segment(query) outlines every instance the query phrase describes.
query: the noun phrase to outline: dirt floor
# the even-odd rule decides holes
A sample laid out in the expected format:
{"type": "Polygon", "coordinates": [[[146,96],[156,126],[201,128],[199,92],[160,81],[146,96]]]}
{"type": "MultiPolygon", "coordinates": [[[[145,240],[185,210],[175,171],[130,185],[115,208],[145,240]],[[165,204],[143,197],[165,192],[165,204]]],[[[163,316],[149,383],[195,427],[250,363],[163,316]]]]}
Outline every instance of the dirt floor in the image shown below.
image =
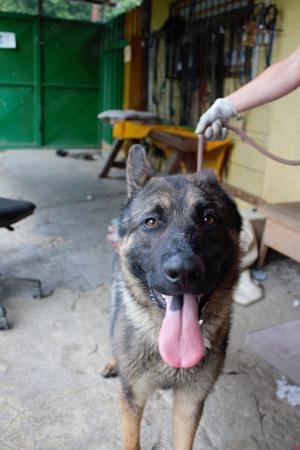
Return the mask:
{"type": "MultiPolygon", "coordinates": [[[[12,329],[0,331],[0,449],[41,450],[116,450],[122,448],[121,430],[117,400],[118,379],[105,379],[100,376],[101,368],[110,357],[109,324],[111,270],[114,251],[106,236],[109,222],[117,216],[125,195],[126,184],[123,170],[112,169],[110,179],[99,179],[98,175],[106,157],[100,157],[93,161],[57,157],[54,151],[9,151],[0,154],[1,197],[31,199],[37,206],[36,213],[16,225],[14,233],[4,229],[0,229],[1,275],[37,278],[42,281],[44,298],[32,299],[28,292],[2,292],[1,300],[6,308],[12,329]]],[[[300,265],[288,259],[272,254],[264,268],[268,278],[263,282],[264,299],[251,306],[234,305],[233,325],[225,368],[206,403],[203,418],[197,434],[194,449],[203,450],[296,450],[300,444],[300,406],[293,406],[285,399],[279,399],[276,394],[277,382],[283,375],[252,352],[244,343],[248,332],[300,317],[300,308],[294,306],[294,301],[300,298],[300,265]]],[[[172,397],[170,392],[158,391],[147,405],[142,424],[142,450],[171,449],[171,419],[172,397]]]]}

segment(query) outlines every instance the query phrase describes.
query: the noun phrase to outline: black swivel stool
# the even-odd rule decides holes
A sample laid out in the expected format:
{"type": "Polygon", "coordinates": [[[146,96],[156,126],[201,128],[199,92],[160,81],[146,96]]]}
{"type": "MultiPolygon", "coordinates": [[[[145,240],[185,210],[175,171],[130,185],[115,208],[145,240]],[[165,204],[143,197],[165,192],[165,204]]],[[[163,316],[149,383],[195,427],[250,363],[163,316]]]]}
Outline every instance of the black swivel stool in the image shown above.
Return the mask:
{"type": "MultiPolygon", "coordinates": [[[[15,223],[34,213],[36,205],[28,201],[18,200],[13,200],[0,197],[0,228],[6,228],[13,232],[14,228],[11,226],[15,223]]],[[[0,277],[0,287],[24,287],[32,289],[32,293],[33,297],[38,298],[42,296],[41,287],[41,283],[39,280],[23,278],[4,278],[0,277]]],[[[6,310],[0,302],[0,329],[7,329],[9,326],[8,320],[6,316],[6,310]]]]}

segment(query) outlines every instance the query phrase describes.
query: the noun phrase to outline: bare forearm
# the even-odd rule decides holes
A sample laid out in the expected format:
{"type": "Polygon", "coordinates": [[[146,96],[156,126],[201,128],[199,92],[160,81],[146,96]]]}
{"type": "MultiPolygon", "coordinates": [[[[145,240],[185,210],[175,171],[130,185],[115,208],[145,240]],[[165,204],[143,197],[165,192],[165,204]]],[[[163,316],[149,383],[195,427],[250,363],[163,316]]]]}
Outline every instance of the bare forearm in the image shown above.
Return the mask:
{"type": "Polygon", "coordinates": [[[280,98],[297,88],[300,84],[300,45],[290,56],[285,59],[274,64],[265,70],[256,78],[225,98],[233,103],[237,110],[237,112],[242,112],[280,98]]]}
{"type": "Polygon", "coordinates": [[[214,103],[200,118],[195,131],[198,134],[203,134],[207,140],[223,140],[227,134],[226,124],[231,118],[236,117],[238,113],[254,108],[282,97],[300,86],[300,45],[290,56],[269,67],[256,78],[241,88],[224,98],[217,99],[214,103]]]}

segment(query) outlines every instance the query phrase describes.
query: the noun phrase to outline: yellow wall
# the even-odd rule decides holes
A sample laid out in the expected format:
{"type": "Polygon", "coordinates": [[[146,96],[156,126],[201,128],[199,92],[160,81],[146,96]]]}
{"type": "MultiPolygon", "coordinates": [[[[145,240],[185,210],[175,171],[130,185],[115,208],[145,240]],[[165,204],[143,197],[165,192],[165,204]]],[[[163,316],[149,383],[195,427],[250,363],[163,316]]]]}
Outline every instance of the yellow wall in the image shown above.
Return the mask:
{"type": "MultiPolygon", "coordinates": [[[[230,184],[262,198],[270,203],[292,201],[300,201],[300,167],[294,166],[290,167],[274,162],[263,156],[254,149],[240,140],[235,134],[229,134],[235,144],[228,160],[227,170],[224,174],[224,179],[230,184]]],[[[300,88],[284,98],[263,106],[254,109],[241,115],[238,125],[260,144],[273,153],[292,159],[300,159],[300,88]]],[[[275,32],[271,63],[273,63],[289,55],[300,43],[300,0],[275,0],[279,11],[276,28],[284,30],[275,32]]],[[[152,0],[151,31],[161,28],[169,14],[169,6],[172,0],[152,0]]],[[[225,84],[224,95],[228,95],[239,87],[239,81],[230,79],[225,84]]],[[[262,45],[259,50],[259,60],[258,73],[264,69],[265,65],[266,50],[262,45]]],[[[168,112],[164,102],[162,101],[158,111],[161,116],[167,118],[168,112]]],[[[179,111],[178,103],[181,98],[176,96],[177,90],[175,86],[174,107],[179,111]]],[[[162,64],[158,87],[164,77],[162,64]]],[[[175,124],[179,123],[178,112],[174,117],[175,124]]],[[[168,83],[167,83],[164,97],[168,97],[168,83]]],[[[197,97],[193,101],[197,103],[197,97]]]]}
{"type": "Polygon", "coordinates": [[[169,5],[175,0],[152,0],[151,7],[151,26],[150,24],[151,31],[157,30],[161,28],[169,16],[169,5]]]}
{"type": "MultiPolygon", "coordinates": [[[[300,159],[300,141],[299,137],[300,127],[300,88],[270,105],[270,129],[268,143],[268,148],[275,153],[282,155],[290,159],[300,159]]],[[[264,198],[271,202],[300,201],[300,167],[292,167],[286,166],[267,160],[265,166],[265,174],[262,192],[264,198]]],[[[300,4],[299,0],[291,0],[288,2],[281,0],[277,2],[281,12],[280,25],[283,31],[278,38],[274,50],[274,61],[282,59],[292,52],[300,43],[300,36],[299,32],[300,24],[300,4]]]]}
{"type": "MultiPolygon", "coordinates": [[[[294,166],[290,167],[272,161],[259,154],[253,149],[239,140],[235,135],[230,135],[235,143],[235,147],[231,155],[228,166],[228,174],[226,178],[228,182],[243,189],[261,197],[270,203],[294,201],[300,201],[300,167],[294,166]]],[[[287,96],[281,99],[243,114],[244,130],[262,145],[272,152],[290,159],[300,159],[300,141],[299,137],[300,127],[300,88],[287,96]]],[[[277,32],[275,36],[272,55],[272,63],[284,58],[290,54],[300,43],[299,29],[300,25],[300,0],[291,0],[287,2],[283,0],[276,0],[279,11],[277,23],[277,28],[281,28],[283,32],[277,32]]],[[[264,55],[261,55],[261,65],[264,60],[264,55]]],[[[226,94],[234,90],[229,88],[226,94]]]]}

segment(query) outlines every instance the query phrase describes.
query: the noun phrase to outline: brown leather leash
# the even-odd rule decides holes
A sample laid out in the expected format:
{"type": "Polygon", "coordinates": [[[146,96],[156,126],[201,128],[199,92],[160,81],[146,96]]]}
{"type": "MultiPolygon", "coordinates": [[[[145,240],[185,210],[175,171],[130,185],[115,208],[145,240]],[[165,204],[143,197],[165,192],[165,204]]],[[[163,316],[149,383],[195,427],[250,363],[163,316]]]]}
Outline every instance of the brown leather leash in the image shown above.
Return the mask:
{"type": "MultiPolygon", "coordinates": [[[[248,143],[265,156],[277,162],[287,165],[294,165],[292,166],[300,165],[300,160],[290,160],[273,154],[268,151],[261,146],[250,137],[243,131],[238,128],[228,124],[225,126],[230,130],[234,132],[241,137],[242,140],[248,143]]],[[[201,133],[198,137],[197,165],[197,172],[201,171],[202,167],[203,158],[204,144],[204,137],[201,133]]]]}
{"type": "Polygon", "coordinates": [[[197,172],[200,172],[202,169],[203,160],[204,146],[204,138],[203,134],[199,134],[198,137],[197,157],[197,172]]]}

